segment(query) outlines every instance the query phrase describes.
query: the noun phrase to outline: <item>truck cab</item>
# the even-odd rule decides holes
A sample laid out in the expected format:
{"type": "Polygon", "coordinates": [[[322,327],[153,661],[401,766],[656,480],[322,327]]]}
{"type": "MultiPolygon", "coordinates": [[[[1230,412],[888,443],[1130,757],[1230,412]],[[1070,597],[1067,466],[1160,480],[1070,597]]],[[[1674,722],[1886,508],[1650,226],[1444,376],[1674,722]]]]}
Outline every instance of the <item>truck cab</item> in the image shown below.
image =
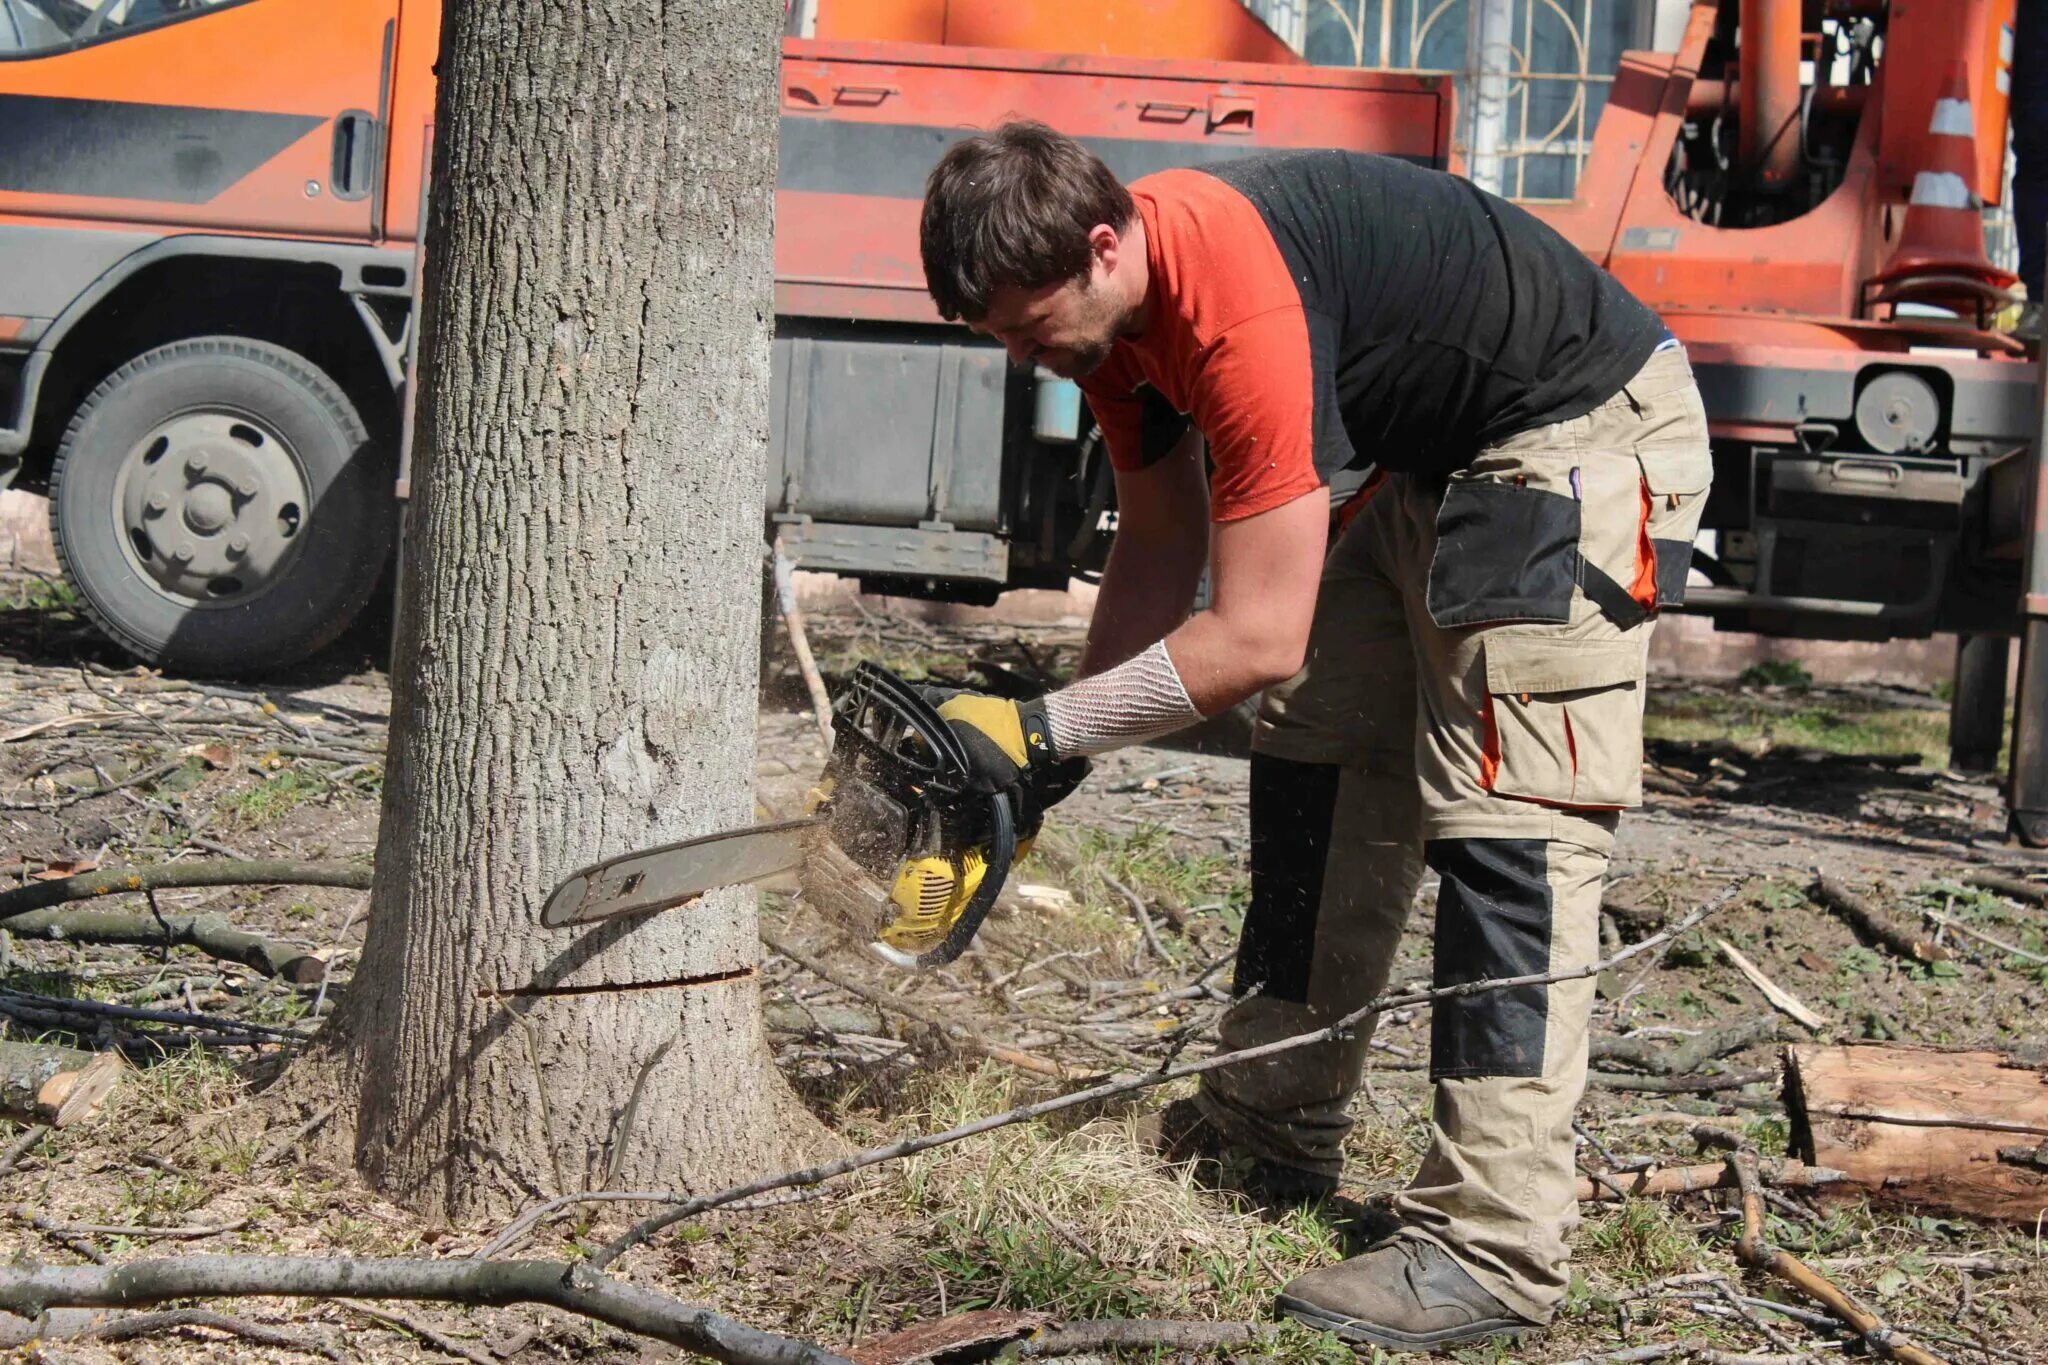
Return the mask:
{"type": "Polygon", "coordinates": [[[304,657],[334,638],[369,600],[392,554],[393,492],[417,270],[415,258],[438,32],[436,7],[370,0],[0,0],[0,304],[0,481],[49,492],[59,557],[94,621],[140,658],[203,672],[261,670],[304,657]]]}

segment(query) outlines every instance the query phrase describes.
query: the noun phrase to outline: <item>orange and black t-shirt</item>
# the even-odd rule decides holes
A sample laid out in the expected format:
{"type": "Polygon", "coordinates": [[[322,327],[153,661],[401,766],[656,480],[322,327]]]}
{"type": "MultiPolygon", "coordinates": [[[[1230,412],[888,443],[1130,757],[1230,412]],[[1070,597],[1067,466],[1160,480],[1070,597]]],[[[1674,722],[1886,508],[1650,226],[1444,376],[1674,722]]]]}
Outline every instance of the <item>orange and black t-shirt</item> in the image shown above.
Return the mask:
{"type": "Polygon", "coordinates": [[[1617,393],[1667,334],[1659,319],[1561,236],[1525,212],[1451,175],[1368,154],[1317,151],[1268,155],[1143,177],[1130,187],[1147,234],[1151,316],[1141,337],[1120,339],[1103,365],[1081,383],[1118,468],[1137,468],[1163,456],[1192,421],[1208,440],[1213,519],[1244,518],[1295,499],[1349,466],[1441,475],[1465,466],[1481,448],[1517,432],[1582,415],[1617,393]]]}

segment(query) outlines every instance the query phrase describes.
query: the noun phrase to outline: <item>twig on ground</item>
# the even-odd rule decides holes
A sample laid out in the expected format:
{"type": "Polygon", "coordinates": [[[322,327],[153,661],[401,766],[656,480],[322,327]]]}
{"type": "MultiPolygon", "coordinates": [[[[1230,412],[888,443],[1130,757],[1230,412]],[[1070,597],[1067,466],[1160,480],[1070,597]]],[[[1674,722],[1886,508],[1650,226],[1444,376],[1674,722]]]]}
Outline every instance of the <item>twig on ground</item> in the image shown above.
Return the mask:
{"type": "Polygon", "coordinates": [[[1213,1352],[1235,1347],[1257,1347],[1271,1340],[1276,1328],[1267,1324],[1225,1322],[1130,1319],[1068,1322],[1041,1330],[1021,1342],[1014,1350],[1019,1358],[1040,1358],[1125,1351],[1213,1352]]]}
{"type": "Polygon", "coordinates": [[[1826,1021],[1789,992],[1768,977],[1742,953],[1724,940],[1715,939],[1716,948],[1761,992],[1772,1006],[1811,1031],[1818,1033],[1825,1029],[1826,1021]]]}
{"type": "MultiPolygon", "coordinates": [[[[152,1226],[148,1225],[36,1224],[41,1230],[83,1236],[116,1236],[134,1239],[168,1239],[193,1240],[239,1231],[249,1226],[251,1220],[245,1217],[226,1224],[214,1226],[152,1226]]],[[[17,1216],[29,1219],[29,1210],[17,1209],[17,1216]]]]}
{"type": "Polygon", "coordinates": [[[334,1361],[346,1358],[332,1346],[311,1337],[237,1317],[197,1308],[181,1308],[154,1312],[109,1314],[88,1310],[58,1309],[35,1321],[0,1313],[0,1347],[24,1347],[32,1342],[85,1340],[118,1342],[183,1328],[207,1328],[260,1344],[314,1354],[334,1361]]]}
{"type": "Polygon", "coordinates": [[[1744,1150],[1730,1154],[1726,1161],[1742,1192],[1742,1231],[1737,1243],[1737,1256],[1744,1264],[1771,1273],[1837,1314],[1879,1355],[1914,1365],[1944,1365],[1940,1358],[1898,1338],[1896,1331],[1859,1305],[1818,1272],[1765,1240],[1763,1233],[1763,1202],[1758,1160],[1754,1151],[1744,1150]]]}
{"type": "Polygon", "coordinates": [[[227,1034],[239,1033],[295,1042],[305,1042],[306,1035],[295,1031],[197,1012],[168,1011],[109,1004],[103,1002],[37,995],[0,988],[0,1014],[55,1016],[69,1015],[83,1017],[196,1026],[227,1034]]]}
{"type": "Polygon", "coordinates": [[[395,1310],[383,1309],[344,1299],[341,1304],[349,1310],[411,1335],[440,1351],[468,1360],[474,1365],[499,1365],[498,1359],[494,1356],[466,1345],[428,1325],[395,1310]]]}
{"type": "Polygon", "coordinates": [[[0,921],[68,902],[100,896],[165,888],[243,885],[316,885],[369,889],[372,871],[368,864],[261,860],[219,861],[197,860],[129,868],[105,869],[57,880],[34,882],[0,891],[0,921]]]}
{"type": "Polygon", "coordinates": [[[2048,957],[2011,944],[1958,919],[1928,909],[1922,912],[1926,918],[1940,926],[1950,929],[1981,942],[2006,954],[2034,964],[2048,964],[2048,957]]]}
{"type": "MultiPolygon", "coordinates": [[[[675,1207],[636,1224],[590,1259],[590,1268],[601,1269],[668,1226],[713,1208],[781,1188],[814,1185],[846,1173],[960,1141],[988,1131],[1187,1077],[1350,1035],[1359,1023],[1395,1008],[1467,997],[1517,987],[1584,979],[1655,948],[1688,931],[1733,900],[1742,885],[1738,880],[1658,935],[1650,936],[1604,960],[1557,972],[1486,980],[1378,997],[1326,1027],[1264,1044],[1106,1083],[978,1119],[940,1133],[928,1134],[870,1149],[806,1169],[779,1174],[709,1195],[678,1199],[675,1207]]],[[[490,1255],[493,1247],[516,1237],[556,1209],[581,1201],[581,1196],[563,1196],[523,1213],[479,1254],[490,1255]]]]}
{"type": "MultiPolygon", "coordinates": [[[[1723,1161],[1696,1165],[1646,1169],[1615,1173],[1607,1184],[1619,1184],[1624,1195],[1645,1198],[1731,1187],[1736,1183],[1723,1161]]],[[[1760,1166],[1762,1182],[1775,1187],[1805,1189],[1840,1183],[1849,1179],[1844,1172],[1826,1167],[1810,1166],[1789,1158],[1760,1166]]],[[[1578,1198],[1583,1202],[1606,1201],[1610,1197],[1584,1180],[1579,1183],[1578,1198]]]]}
{"type": "Polygon", "coordinates": [[[57,1306],[127,1307],[179,1299],[254,1295],[326,1298],[406,1299],[496,1306],[539,1302],[728,1362],[765,1365],[851,1365],[844,1358],[807,1343],[755,1329],[711,1311],[562,1262],[231,1256],[183,1256],[140,1260],[103,1268],[8,1264],[0,1267],[0,1308],[31,1318],[57,1306]]]}
{"type": "Polygon", "coordinates": [[[1104,882],[1123,896],[1129,903],[1141,928],[1144,941],[1154,957],[1164,962],[1169,960],[1159,940],[1150,915],[1144,901],[1135,890],[1105,870],[1098,872],[1104,882]]]}
{"type": "Polygon", "coordinates": [[[51,1124],[36,1124],[28,1127],[0,1156],[0,1179],[11,1174],[21,1158],[50,1135],[54,1128],[51,1124]]]}

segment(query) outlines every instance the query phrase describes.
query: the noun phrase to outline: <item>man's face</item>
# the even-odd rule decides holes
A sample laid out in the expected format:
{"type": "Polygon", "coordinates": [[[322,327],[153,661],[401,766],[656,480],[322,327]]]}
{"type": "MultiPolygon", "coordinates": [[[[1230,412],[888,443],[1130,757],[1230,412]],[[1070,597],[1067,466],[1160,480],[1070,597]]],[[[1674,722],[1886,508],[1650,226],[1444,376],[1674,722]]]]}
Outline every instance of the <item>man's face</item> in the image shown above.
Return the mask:
{"type": "Polygon", "coordinates": [[[1099,259],[1085,278],[1033,290],[1009,287],[996,291],[985,318],[971,325],[971,330],[1001,341],[1014,363],[1041,365],[1062,378],[1077,379],[1092,373],[1105,362],[1126,317],[1114,291],[1106,285],[1099,259]]]}

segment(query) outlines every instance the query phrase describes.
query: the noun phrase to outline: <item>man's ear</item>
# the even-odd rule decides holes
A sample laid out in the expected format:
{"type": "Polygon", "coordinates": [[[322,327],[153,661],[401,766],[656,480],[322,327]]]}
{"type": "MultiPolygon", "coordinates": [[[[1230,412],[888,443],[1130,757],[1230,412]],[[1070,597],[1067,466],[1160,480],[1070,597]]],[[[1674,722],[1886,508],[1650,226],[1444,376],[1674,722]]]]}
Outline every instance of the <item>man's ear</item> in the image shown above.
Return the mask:
{"type": "Polygon", "coordinates": [[[1090,230],[1088,239],[1092,253],[1105,273],[1114,273],[1120,258],[1121,236],[1116,229],[1106,224],[1098,224],[1090,230]]]}

